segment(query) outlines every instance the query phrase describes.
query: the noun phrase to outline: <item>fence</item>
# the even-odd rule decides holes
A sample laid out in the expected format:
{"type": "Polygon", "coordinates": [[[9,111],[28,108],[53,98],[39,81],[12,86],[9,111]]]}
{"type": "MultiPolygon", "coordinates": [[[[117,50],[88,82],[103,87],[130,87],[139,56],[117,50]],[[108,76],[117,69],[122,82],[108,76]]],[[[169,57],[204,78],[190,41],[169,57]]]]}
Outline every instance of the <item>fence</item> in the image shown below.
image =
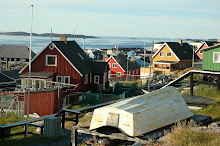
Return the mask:
{"type": "Polygon", "coordinates": [[[69,102],[71,97],[73,99],[74,99],[77,104],[88,105],[95,105],[103,103],[125,98],[135,96],[136,94],[136,84],[134,84],[130,86],[122,86],[122,84],[117,83],[115,86],[113,94],[109,94],[91,93],[83,93],[75,92],[71,94],[70,94],[63,99],[67,101],[63,103],[67,103],[68,104],[73,102],[69,102]]]}

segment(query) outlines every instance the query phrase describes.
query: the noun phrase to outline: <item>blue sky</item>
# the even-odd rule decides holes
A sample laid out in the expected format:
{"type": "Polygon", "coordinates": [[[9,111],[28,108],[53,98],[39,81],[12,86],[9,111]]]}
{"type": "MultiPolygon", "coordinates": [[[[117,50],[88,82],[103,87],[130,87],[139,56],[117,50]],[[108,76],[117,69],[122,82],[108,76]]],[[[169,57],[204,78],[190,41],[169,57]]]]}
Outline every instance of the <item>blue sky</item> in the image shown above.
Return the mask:
{"type": "Polygon", "coordinates": [[[33,32],[40,33],[49,32],[52,27],[54,33],[74,33],[74,29],[78,35],[79,34],[105,36],[117,36],[140,37],[145,35],[148,37],[152,37],[191,38],[220,38],[220,8],[219,10],[220,0],[136,0],[112,0],[108,1],[104,0],[82,0],[78,1],[68,0],[9,0],[5,1],[1,0],[0,7],[0,31],[10,32],[11,31],[21,31],[30,32],[31,4],[35,5],[34,6],[33,32]]]}

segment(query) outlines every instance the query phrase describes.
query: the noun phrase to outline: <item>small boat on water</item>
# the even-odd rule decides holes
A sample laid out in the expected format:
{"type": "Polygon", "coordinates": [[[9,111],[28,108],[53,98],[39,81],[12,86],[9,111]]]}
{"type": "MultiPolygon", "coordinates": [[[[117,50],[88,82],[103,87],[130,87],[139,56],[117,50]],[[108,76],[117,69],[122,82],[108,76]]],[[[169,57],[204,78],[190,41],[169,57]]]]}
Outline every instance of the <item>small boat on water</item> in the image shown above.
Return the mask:
{"type": "Polygon", "coordinates": [[[107,106],[95,109],[90,126],[90,130],[96,129],[105,126],[115,127],[127,135],[132,136],[138,136],[160,128],[177,122],[182,120],[187,119],[193,116],[193,113],[190,111],[185,102],[177,90],[173,87],[168,87],[146,94],[127,99],[107,106]]]}

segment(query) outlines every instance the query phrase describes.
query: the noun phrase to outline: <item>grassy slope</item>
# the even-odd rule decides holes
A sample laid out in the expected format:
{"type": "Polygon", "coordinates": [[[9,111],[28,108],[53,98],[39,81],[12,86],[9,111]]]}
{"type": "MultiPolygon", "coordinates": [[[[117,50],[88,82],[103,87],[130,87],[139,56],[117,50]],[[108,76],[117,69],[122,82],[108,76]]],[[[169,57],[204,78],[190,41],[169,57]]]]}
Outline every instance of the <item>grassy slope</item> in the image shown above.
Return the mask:
{"type": "MultiPolygon", "coordinates": [[[[198,87],[194,89],[194,95],[200,96],[207,97],[215,99],[217,99],[217,101],[206,107],[201,109],[202,110],[195,111],[191,111],[195,114],[198,114],[210,116],[212,117],[213,121],[219,121],[220,119],[220,91],[218,91],[216,87],[212,87],[207,85],[199,85],[198,87]]],[[[182,93],[183,94],[190,94],[190,91],[188,90],[182,93]]]]}

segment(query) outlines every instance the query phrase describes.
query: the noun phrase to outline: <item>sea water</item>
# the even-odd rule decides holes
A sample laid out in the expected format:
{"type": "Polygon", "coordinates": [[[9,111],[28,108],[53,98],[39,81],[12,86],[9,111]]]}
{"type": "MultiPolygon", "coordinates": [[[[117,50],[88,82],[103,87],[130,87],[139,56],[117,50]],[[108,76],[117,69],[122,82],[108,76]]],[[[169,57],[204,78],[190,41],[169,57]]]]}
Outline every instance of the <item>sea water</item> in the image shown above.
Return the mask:
{"type": "MultiPolygon", "coordinates": [[[[179,39],[157,38],[148,38],[144,39],[144,37],[138,37],[134,38],[128,37],[108,36],[100,36],[96,38],[86,38],[85,41],[85,48],[88,49],[103,49],[114,48],[118,44],[119,49],[120,48],[143,48],[144,46],[144,41],[145,43],[145,49],[150,50],[150,49],[152,45],[152,41],[157,42],[163,42],[168,41],[177,42],[178,40],[179,39]]],[[[30,37],[28,36],[20,36],[4,35],[0,35],[0,45],[24,45],[29,47],[30,45],[30,37]]],[[[46,47],[47,44],[51,41],[51,37],[32,36],[32,51],[37,52],[39,52],[46,47]]],[[[84,39],[82,38],[76,38],[75,40],[79,45],[79,46],[83,48],[83,43],[84,39]]],[[[59,41],[60,37],[53,37],[52,40],[55,41],[59,41]]],[[[68,37],[67,40],[70,41],[75,39],[72,37],[68,37]]]]}

